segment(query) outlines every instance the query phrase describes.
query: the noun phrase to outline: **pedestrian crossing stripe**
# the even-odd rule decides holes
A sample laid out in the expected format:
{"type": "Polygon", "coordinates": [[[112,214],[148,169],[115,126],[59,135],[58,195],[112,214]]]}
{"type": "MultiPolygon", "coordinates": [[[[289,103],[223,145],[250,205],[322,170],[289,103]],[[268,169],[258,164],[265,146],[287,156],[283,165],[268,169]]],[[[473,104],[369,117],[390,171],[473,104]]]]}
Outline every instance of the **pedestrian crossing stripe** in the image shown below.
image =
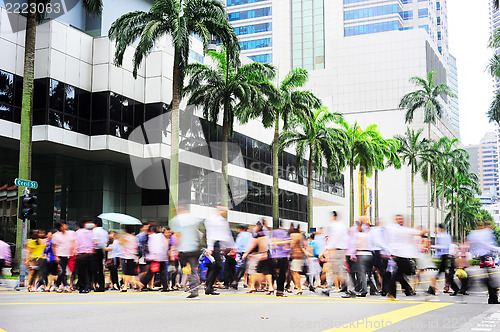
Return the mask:
{"type": "Polygon", "coordinates": [[[322,332],[345,331],[350,331],[352,330],[369,332],[378,330],[395,324],[404,320],[418,316],[428,312],[442,308],[454,304],[452,303],[423,303],[415,305],[369,317],[352,322],[348,322],[330,329],[324,331],[322,332]]]}

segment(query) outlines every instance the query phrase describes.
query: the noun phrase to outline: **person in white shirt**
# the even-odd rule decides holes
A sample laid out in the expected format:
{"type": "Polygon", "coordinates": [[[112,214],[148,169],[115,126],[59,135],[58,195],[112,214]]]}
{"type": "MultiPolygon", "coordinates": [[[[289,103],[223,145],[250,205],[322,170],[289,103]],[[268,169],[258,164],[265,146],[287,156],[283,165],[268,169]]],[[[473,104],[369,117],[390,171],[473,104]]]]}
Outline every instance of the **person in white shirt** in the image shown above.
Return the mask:
{"type": "Polygon", "coordinates": [[[93,279],[95,290],[95,292],[105,292],[105,287],[104,266],[105,248],[107,247],[108,239],[108,233],[102,226],[102,221],[99,217],[96,220],[95,226],[92,230],[94,243],[95,243],[94,260],[92,268],[93,268],[93,279]]]}
{"type": "MultiPolygon", "coordinates": [[[[470,250],[474,257],[478,257],[481,261],[485,261],[487,258],[492,256],[493,252],[499,252],[500,249],[497,245],[495,237],[490,225],[488,224],[478,224],[476,230],[469,233],[467,240],[470,246],[470,250]]],[[[489,268],[487,268],[487,275],[480,281],[486,284],[488,291],[488,304],[498,304],[498,288],[499,284],[497,279],[491,272],[489,268]]]]}
{"type": "Polygon", "coordinates": [[[340,292],[340,285],[345,283],[348,287],[348,293],[350,290],[353,295],[354,293],[354,288],[352,282],[348,276],[345,267],[345,251],[347,247],[348,233],[348,228],[346,224],[338,219],[338,215],[336,211],[332,211],[332,221],[327,228],[327,238],[325,250],[319,255],[322,257],[326,257],[327,263],[325,263],[325,267],[327,279],[327,284],[326,288],[322,293],[325,295],[329,296],[330,291],[336,292],[340,292]],[[335,288],[331,290],[333,283],[335,288]]]}
{"type": "Polygon", "coordinates": [[[392,300],[396,300],[396,282],[399,281],[404,289],[407,296],[415,294],[411,287],[403,276],[411,274],[412,266],[411,259],[417,256],[417,250],[414,241],[414,236],[420,236],[426,233],[428,231],[404,227],[404,219],[402,215],[398,214],[395,218],[397,222],[393,225],[386,228],[387,238],[387,244],[388,244],[397,266],[397,270],[392,276],[389,285],[387,297],[392,300]]]}
{"type": "Polygon", "coordinates": [[[160,276],[160,280],[162,287],[162,292],[169,292],[166,272],[166,263],[168,260],[168,242],[164,235],[160,231],[159,225],[155,223],[151,223],[148,230],[146,260],[148,266],[147,268],[147,272],[141,276],[140,281],[144,286],[141,290],[147,290],[147,286],[153,278],[155,273],[159,272],[160,276]]]}
{"type": "Polygon", "coordinates": [[[380,286],[380,293],[383,297],[387,295],[389,280],[390,282],[390,273],[387,272],[388,258],[390,255],[390,250],[386,242],[385,235],[385,229],[380,226],[380,222],[376,221],[374,226],[370,227],[370,232],[372,241],[373,249],[373,255],[374,261],[373,263],[375,272],[374,274],[376,281],[380,286]]]}
{"type": "Polygon", "coordinates": [[[63,222],[59,222],[55,226],[58,232],[54,233],[52,237],[52,242],[53,248],[56,258],[56,262],[58,262],[60,270],[58,277],[55,284],[56,288],[58,287],[57,292],[63,292],[61,291],[69,292],[70,290],[68,284],[66,273],[67,266],[69,261],[69,258],[73,255],[76,248],[75,237],[75,232],[68,230],[67,224],[63,222]]]}
{"type": "Polygon", "coordinates": [[[372,247],[370,230],[369,227],[363,227],[366,223],[366,217],[362,216],[358,225],[358,231],[354,235],[354,242],[356,250],[353,254],[350,259],[356,261],[357,272],[357,276],[359,279],[361,290],[357,296],[362,297],[366,297],[368,291],[367,280],[367,275],[370,275],[373,265],[373,256],[371,251],[372,247]]]}
{"type": "Polygon", "coordinates": [[[227,249],[236,251],[234,240],[227,219],[228,208],[223,206],[217,206],[217,214],[210,217],[205,220],[207,243],[207,254],[213,257],[215,261],[208,266],[208,269],[206,281],[206,289],[205,294],[210,295],[219,295],[219,293],[215,292],[213,288],[216,278],[223,267],[221,255],[221,250],[227,249]]]}
{"type": "Polygon", "coordinates": [[[445,273],[445,278],[449,286],[453,289],[453,293],[449,295],[454,296],[458,294],[459,288],[454,281],[455,267],[455,261],[453,255],[450,255],[449,249],[453,242],[450,234],[446,233],[444,224],[440,223],[438,227],[438,232],[436,236],[436,245],[433,247],[437,250],[434,258],[439,258],[440,262],[439,269],[436,275],[432,278],[432,282],[429,288],[428,292],[433,295],[437,294],[436,293],[437,287],[437,280],[441,274],[441,273],[445,273]]]}

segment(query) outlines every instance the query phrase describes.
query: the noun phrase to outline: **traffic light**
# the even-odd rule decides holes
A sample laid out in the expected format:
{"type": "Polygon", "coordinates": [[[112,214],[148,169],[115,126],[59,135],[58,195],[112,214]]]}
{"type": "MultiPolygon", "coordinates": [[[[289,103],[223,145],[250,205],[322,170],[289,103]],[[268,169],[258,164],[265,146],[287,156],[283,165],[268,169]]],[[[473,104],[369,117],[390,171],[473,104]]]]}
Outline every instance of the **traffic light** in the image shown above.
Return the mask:
{"type": "Polygon", "coordinates": [[[37,209],[36,201],[37,203],[37,196],[31,195],[27,195],[29,196],[24,196],[20,197],[19,202],[18,218],[22,219],[35,220],[37,217],[36,211],[37,209]]]}

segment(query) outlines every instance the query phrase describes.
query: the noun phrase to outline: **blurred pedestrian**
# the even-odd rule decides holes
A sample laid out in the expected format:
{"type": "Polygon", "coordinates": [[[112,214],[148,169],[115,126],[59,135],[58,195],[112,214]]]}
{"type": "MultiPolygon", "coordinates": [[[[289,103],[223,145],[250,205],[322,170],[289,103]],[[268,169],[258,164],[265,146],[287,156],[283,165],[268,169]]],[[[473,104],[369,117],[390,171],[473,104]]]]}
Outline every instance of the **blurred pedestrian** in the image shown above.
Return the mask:
{"type": "Polygon", "coordinates": [[[11,266],[11,251],[10,247],[7,243],[2,240],[4,240],[2,235],[0,233],[0,282],[3,282],[3,268],[11,266]]]}
{"type": "Polygon", "coordinates": [[[102,226],[102,221],[100,218],[96,218],[94,227],[92,230],[93,235],[93,239],[95,243],[95,250],[93,255],[93,259],[91,267],[91,271],[93,272],[93,280],[95,292],[105,292],[105,278],[104,274],[105,250],[107,246],[109,238],[108,233],[102,226]]]}
{"type": "MultiPolygon", "coordinates": [[[[470,246],[471,253],[482,262],[491,259],[493,252],[499,252],[500,249],[497,245],[494,234],[489,224],[484,224],[478,223],[476,230],[471,231],[467,239],[470,246]]],[[[498,281],[492,273],[491,269],[486,264],[486,276],[480,281],[485,284],[488,290],[488,304],[498,304],[498,289],[499,285],[498,281]]]]}
{"type": "Polygon", "coordinates": [[[218,295],[220,294],[214,291],[214,284],[218,275],[222,271],[223,265],[221,255],[221,250],[227,249],[232,250],[236,250],[234,240],[228,224],[227,217],[228,210],[227,207],[221,206],[217,206],[216,214],[206,219],[205,222],[207,241],[207,254],[213,258],[213,262],[207,266],[208,268],[205,294],[210,295],[218,295]]]}
{"type": "Polygon", "coordinates": [[[121,257],[122,275],[123,275],[121,292],[127,292],[130,283],[136,290],[140,291],[143,286],[136,278],[137,274],[138,250],[138,241],[137,236],[133,235],[134,227],[131,225],[125,225],[125,230],[123,236],[120,238],[119,243],[122,248],[121,257]]]}
{"type": "Polygon", "coordinates": [[[95,225],[92,219],[85,217],[79,221],[79,229],[75,232],[76,254],[75,260],[78,279],[78,289],[80,294],[86,294],[90,292],[91,288],[91,266],[95,260],[94,253],[95,243],[94,243],[92,230],[95,225]]]}
{"type": "Polygon", "coordinates": [[[68,284],[66,272],[67,268],[70,257],[72,256],[75,249],[75,232],[68,229],[67,224],[63,222],[60,222],[55,225],[57,232],[52,235],[52,241],[53,249],[55,253],[56,261],[59,265],[59,274],[55,284],[58,292],[68,291],[70,290],[68,284]]]}
{"type": "Polygon", "coordinates": [[[199,298],[199,287],[200,283],[199,270],[199,265],[198,260],[200,247],[199,242],[200,241],[198,227],[200,220],[190,214],[186,207],[185,203],[179,202],[177,208],[177,215],[170,221],[170,225],[173,232],[181,235],[177,249],[181,266],[190,272],[188,276],[190,296],[189,294],[186,299],[195,299],[199,298]]]}

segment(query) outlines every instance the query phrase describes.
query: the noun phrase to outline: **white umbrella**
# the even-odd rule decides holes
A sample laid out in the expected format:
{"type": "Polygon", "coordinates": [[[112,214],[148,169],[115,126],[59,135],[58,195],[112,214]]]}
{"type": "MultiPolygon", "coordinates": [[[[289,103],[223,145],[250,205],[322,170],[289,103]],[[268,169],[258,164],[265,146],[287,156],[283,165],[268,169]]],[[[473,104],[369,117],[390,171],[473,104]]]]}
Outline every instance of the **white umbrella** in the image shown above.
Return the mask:
{"type": "Polygon", "coordinates": [[[98,217],[104,220],[110,221],[125,225],[142,225],[141,221],[134,217],[125,214],[117,213],[103,213],[99,215],[98,216],[98,217]]]}

